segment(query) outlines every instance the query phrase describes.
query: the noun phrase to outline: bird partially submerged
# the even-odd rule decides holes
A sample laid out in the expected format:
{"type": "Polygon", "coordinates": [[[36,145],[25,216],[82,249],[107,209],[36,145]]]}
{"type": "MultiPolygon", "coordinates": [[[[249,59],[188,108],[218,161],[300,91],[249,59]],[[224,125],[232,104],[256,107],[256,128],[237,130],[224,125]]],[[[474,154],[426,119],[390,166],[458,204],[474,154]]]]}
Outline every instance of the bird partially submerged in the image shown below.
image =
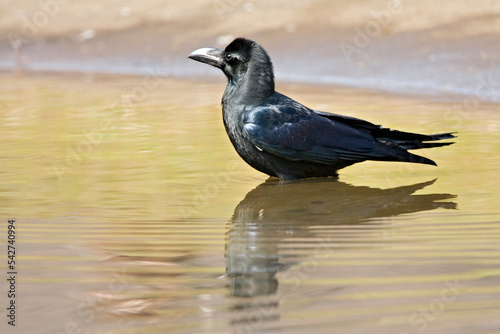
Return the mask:
{"type": "Polygon", "coordinates": [[[244,38],[237,38],[224,49],[210,48],[202,48],[191,52],[189,58],[217,67],[223,71],[228,81],[222,100],[223,117],[225,128],[232,143],[239,155],[252,167],[271,176],[286,180],[313,177],[337,176],[337,170],[358,162],[369,160],[406,162],[436,165],[434,161],[424,157],[410,153],[406,150],[446,146],[453,142],[434,142],[455,137],[452,133],[425,135],[393,130],[359,119],[310,109],[288,97],[275,91],[273,65],[267,53],[259,44],[244,38]]]}

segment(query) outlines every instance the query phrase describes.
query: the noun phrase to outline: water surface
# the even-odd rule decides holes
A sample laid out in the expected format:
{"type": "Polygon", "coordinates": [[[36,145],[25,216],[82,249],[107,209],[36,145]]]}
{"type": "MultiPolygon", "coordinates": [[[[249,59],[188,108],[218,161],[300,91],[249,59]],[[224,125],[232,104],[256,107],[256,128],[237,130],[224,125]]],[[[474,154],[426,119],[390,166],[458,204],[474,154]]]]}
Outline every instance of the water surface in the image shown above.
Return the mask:
{"type": "Polygon", "coordinates": [[[251,169],[236,155],[223,130],[219,104],[224,82],[211,84],[165,78],[79,75],[18,77],[1,75],[0,195],[2,220],[15,218],[18,225],[19,276],[18,333],[335,333],[495,333],[500,331],[500,165],[499,106],[478,101],[464,110],[465,99],[444,103],[327,87],[284,85],[277,88],[315,108],[355,116],[398,129],[428,133],[459,131],[456,145],[422,152],[439,163],[439,167],[371,161],[341,170],[340,179],[315,179],[281,183],[251,169]]]}

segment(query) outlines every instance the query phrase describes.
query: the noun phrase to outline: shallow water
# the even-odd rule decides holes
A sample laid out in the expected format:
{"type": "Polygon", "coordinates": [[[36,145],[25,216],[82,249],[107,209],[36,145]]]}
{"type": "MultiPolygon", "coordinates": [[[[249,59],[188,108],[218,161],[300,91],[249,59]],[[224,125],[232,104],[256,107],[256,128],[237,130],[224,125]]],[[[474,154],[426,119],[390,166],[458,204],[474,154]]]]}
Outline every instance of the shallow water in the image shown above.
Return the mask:
{"type": "MultiPolygon", "coordinates": [[[[456,145],[422,152],[439,163],[439,167],[395,163],[367,162],[341,170],[339,181],[321,178],[281,184],[251,169],[235,154],[222,128],[219,104],[224,82],[214,84],[145,77],[105,76],[45,76],[15,77],[3,74],[0,78],[1,153],[0,214],[3,220],[16,219],[18,260],[17,333],[343,333],[494,333],[500,331],[500,168],[500,106],[458,98],[454,103],[435,102],[326,87],[288,85],[277,88],[314,108],[355,116],[398,129],[428,133],[459,131],[456,145]]],[[[12,329],[3,320],[2,329],[12,329]]],[[[2,305],[9,303],[3,292],[2,305]]]]}

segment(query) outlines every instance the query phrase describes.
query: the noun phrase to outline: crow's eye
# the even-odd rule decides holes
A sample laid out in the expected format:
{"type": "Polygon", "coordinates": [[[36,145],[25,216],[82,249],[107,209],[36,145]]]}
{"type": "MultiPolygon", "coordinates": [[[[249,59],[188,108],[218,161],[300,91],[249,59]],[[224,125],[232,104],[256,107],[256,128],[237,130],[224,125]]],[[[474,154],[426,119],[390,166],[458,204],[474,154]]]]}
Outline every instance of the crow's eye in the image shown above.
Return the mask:
{"type": "Polygon", "coordinates": [[[235,56],[231,54],[226,54],[225,56],[225,60],[228,62],[230,62],[235,59],[235,56]]]}

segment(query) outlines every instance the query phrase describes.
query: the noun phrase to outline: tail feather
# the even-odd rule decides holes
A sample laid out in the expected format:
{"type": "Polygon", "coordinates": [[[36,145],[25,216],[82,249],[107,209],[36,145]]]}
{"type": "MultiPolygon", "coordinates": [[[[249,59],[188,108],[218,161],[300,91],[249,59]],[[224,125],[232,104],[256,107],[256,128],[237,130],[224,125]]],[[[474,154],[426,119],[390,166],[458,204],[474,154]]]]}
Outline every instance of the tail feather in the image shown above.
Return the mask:
{"type": "Polygon", "coordinates": [[[398,146],[404,149],[408,150],[415,149],[430,148],[447,146],[453,144],[453,142],[436,143],[416,142],[404,142],[406,143],[402,143],[398,144],[398,146]]]}
{"type": "Polygon", "coordinates": [[[433,140],[439,140],[455,138],[457,137],[454,135],[453,134],[457,132],[449,132],[447,133],[446,133],[430,135],[427,137],[433,138],[428,140],[430,141],[433,140]]]}
{"type": "Polygon", "coordinates": [[[394,145],[406,150],[417,149],[430,148],[446,146],[453,144],[454,142],[435,143],[434,141],[455,138],[454,132],[430,135],[424,135],[405,132],[390,130],[395,135],[380,137],[376,137],[379,141],[394,145]]]}
{"type": "Polygon", "coordinates": [[[455,132],[446,133],[430,135],[425,135],[394,130],[387,129],[383,134],[379,133],[375,136],[378,140],[383,142],[385,141],[393,143],[401,147],[405,146],[412,147],[407,149],[414,149],[432,147],[436,147],[448,145],[453,143],[441,143],[437,145],[434,143],[423,143],[425,142],[456,138],[454,134],[455,132]]]}
{"type": "Polygon", "coordinates": [[[378,134],[384,133],[382,136],[375,136],[381,145],[380,144],[375,160],[397,161],[424,164],[437,166],[436,162],[425,157],[408,152],[407,150],[430,148],[447,146],[452,144],[455,142],[446,142],[438,143],[433,141],[455,138],[454,132],[445,133],[430,135],[425,135],[386,129],[381,129],[378,134]],[[380,150],[380,146],[385,147],[380,150]]]}
{"type": "Polygon", "coordinates": [[[418,155],[410,153],[408,153],[408,154],[410,158],[407,160],[402,160],[405,162],[415,163],[426,164],[430,165],[437,166],[437,163],[434,161],[425,157],[418,155]]]}
{"type": "Polygon", "coordinates": [[[444,139],[448,139],[457,137],[452,132],[432,135],[425,135],[406,133],[402,136],[399,131],[393,131],[398,133],[393,137],[377,138],[379,142],[374,152],[376,156],[374,160],[397,161],[432,165],[437,166],[437,164],[432,160],[422,156],[410,153],[406,150],[440,147],[451,145],[454,142],[445,142],[441,143],[431,142],[444,139]],[[403,137],[407,140],[402,140],[403,137]]]}
{"type": "Polygon", "coordinates": [[[401,131],[389,129],[357,118],[323,112],[321,111],[314,111],[319,115],[334,121],[343,123],[357,129],[369,132],[378,142],[375,146],[368,159],[372,160],[387,161],[397,161],[426,164],[435,166],[437,165],[433,160],[414,154],[408,152],[408,150],[438,147],[447,146],[453,144],[453,142],[448,142],[436,143],[436,141],[455,138],[454,132],[450,132],[430,135],[426,135],[401,131]]]}
{"type": "Polygon", "coordinates": [[[437,166],[437,164],[432,160],[425,157],[408,152],[407,150],[401,147],[396,145],[392,145],[385,143],[379,143],[372,152],[373,155],[369,158],[372,160],[385,161],[396,161],[414,163],[425,164],[437,166]]]}
{"type": "Polygon", "coordinates": [[[414,133],[395,130],[378,125],[372,123],[364,120],[352,117],[330,113],[319,111],[315,111],[315,113],[321,116],[337,122],[341,122],[357,129],[360,129],[368,132],[381,141],[402,142],[407,142],[420,141],[420,142],[441,140],[455,138],[454,133],[456,132],[450,132],[431,135],[425,135],[414,133]]]}

